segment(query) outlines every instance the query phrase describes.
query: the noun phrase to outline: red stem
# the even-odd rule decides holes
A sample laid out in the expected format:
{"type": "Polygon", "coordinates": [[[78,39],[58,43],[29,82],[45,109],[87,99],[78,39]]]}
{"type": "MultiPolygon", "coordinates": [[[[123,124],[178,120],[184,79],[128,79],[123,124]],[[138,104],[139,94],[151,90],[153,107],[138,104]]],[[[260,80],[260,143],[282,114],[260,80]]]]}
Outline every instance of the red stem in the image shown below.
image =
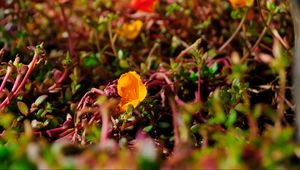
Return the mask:
{"type": "Polygon", "coordinates": [[[7,96],[3,102],[2,102],[0,106],[0,110],[2,110],[7,107],[10,102],[10,96],[7,96]]]}
{"type": "Polygon", "coordinates": [[[0,89],[0,93],[1,93],[7,81],[7,80],[9,77],[12,71],[12,69],[10,65],[9,67],[8,65],[7,70],[5,77],[3,79],[0,89]]]}
{"type": "MultiPolygon", "coordinates": [[[[71,58],[74,59],[75,54],[74,49],[73,40],[70,29],[69,28],[68,22],[69,23],[67,16],[66,18],[66,15],[64,9],[62,5],[60,5],[61,13],[63,18],[63,22],[66,32],[67,30],[68,36],[68,46],[71,58]]],[[[53,90],[62,84],[62,83],[66,78],[68,74],[68,72],[69,72],[67,68],[65,68],[62,76],[61,77],[55,84],[48,88],[48,91],[52,91],[53,90]]]]}
{"type": "Polygon", "coordinates": [[[105,109],[107,108],[104,108],[102,114],[102,125],[101,136],[100,147],[102,148],[105,144],[106,143],[109,129],[109,117],[108,113],[109,114],[107,110],[105,109]]]}
{"type": "Polygon", "coordinates": [[[16,90],[13,94],[13,96],[16,96],[23,87],[28,79],[29,77],[29,76],[33,70],[35,66],[36,65],[38,60],[39,54],[38,52],[35,52],[35,54],[33,58],[33,59],[29,65],[29,68],[22,81],[16,90]]]}
{"type": "Polygon", "coordinates": [[[2,110],[6,108],[10,102],[10,99],[18,95],[18,94],[25,84],[34,68],[37,63],[39,55],[38,49],[35,49],[35,53],[33,58],[30,64],[29,63],[29,68],[24,77],[22,81],[18,87],[13,93],[12,91],[1,104],[0,106],[0,110],[2,110]]]}
{"type": "Polygon", "coordinates": [[[68,129],[62,133],[58,135],[58,138],[61,138],[66,136],[72,133],[74,133],[74,128],[70,128],[72,129],[68,129]]]}
{"type": "Polygon", "coordinates": [[[15,81],[11,91],[11,93],[15,91],[20,83],[21,82],[22,74],[18,74],[15,81]]]}
{"type": "Polygon", "coordinates": [[[60,127],[52,129],[46,131],[46,133],[49,137],[53,137],[53,135],[66,130],[68,127],[63,126],[61,127],[60,127]]]}
{"type": "Polygon", "coordinates": [[[55,89],[60,86],[67,76],[68,74],[68,70],[66,67],[62,75],[58,81],[56,82],[55,83],[55,84],[48,88],[48,91],[51,91],[55,89]]]}
{"type": "Polygon", "coordinates": [[[60,5],[61,13],[64,21],[63,22],[65,28],[68,34],[68,46],[72,60],[74,57],[74,50],[73,41],[70,29],[69,28],[68,22],[69,23],[67,16],[66,18],[66,15],[64,9],[62,5],[60,5]]]}

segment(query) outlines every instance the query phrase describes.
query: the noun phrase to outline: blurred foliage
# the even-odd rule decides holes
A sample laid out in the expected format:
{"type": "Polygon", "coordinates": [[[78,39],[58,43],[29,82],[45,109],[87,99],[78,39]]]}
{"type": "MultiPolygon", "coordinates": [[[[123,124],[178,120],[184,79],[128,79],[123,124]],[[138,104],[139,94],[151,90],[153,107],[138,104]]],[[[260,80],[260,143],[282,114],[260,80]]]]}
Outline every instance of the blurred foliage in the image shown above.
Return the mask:
{"type": "Polygon", "coordinates": [[[131,0],[56,0],[52,1],[32,0],[1,0],[0,5],[0,80],[0,169],[158,169],[162,168],[187,169],[299,169],[300,148],[294,140],[294,107],[291,95],[291,68],[294,35],[288,0],[235,1],[213,0],[131,0]],[[147,97],[136,107],[128,106],[125,111],[120,111],[119,104],[121,98],[117,92],[117,81],[120,75],[129,71],[137,71],[147,88],[147,97]]]}

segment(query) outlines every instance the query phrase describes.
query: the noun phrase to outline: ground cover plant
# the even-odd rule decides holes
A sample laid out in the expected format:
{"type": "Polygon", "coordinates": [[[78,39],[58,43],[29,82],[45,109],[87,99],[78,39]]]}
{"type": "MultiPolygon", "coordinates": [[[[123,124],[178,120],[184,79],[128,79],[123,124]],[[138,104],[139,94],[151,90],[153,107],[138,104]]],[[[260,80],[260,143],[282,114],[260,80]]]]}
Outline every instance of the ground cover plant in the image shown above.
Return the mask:
{"type": "Polygon", "coordinates": [[[0,78],[0,169],[89,169],[93,168],[114,169],[252,169],[299,168],[300,149],[294,140],[294,106],[291,93],[291,67],[294,45],[294,34],[289,0],[204,0],[55,0],[51,1],[33,0],[0,0],[0,78]]]}

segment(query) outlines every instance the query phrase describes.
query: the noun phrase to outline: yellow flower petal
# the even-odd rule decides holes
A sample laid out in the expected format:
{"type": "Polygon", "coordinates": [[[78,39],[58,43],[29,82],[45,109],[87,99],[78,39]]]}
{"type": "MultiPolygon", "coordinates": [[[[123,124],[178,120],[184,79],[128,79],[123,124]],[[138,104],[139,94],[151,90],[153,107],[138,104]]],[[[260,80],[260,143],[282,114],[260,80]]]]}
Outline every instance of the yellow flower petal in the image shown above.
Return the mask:
{"type": "Polygon", "coordinates": [[[126,39],[133,40],[138,36],[142,28],[143,24],[144,23],[140,20],[135,20],[134,22],[128,23],[124,23],[122,27],[118,32],[119,35],[126,38],[126,39]]]}
{"type": "Polygon", "coordinates": [[[134,71],[130,71],[130,72],[123,74],[120,77],[117,84],[117,91],[118,93],[121,97],[121,101],[119,105],[120,105],[121,111],[125,111],[128,105],[131,104],[132,104],[135,109],[139,104],[142,100],[143,101],[147,94],[147,90],[146,87],[141,80],[140,76],[134,71]]]}
{"type": "Polygon", "coordinates": [[[129,104],[130,106],[130,104],[134,107],[132,108],[136,108],[139,104],[141,101],[139,99],[135,99],[137,100],[133,100],[125,103],[122,103],[122,100],[120,104],[121,111],[126,111],[126,110],[129,104]]]}

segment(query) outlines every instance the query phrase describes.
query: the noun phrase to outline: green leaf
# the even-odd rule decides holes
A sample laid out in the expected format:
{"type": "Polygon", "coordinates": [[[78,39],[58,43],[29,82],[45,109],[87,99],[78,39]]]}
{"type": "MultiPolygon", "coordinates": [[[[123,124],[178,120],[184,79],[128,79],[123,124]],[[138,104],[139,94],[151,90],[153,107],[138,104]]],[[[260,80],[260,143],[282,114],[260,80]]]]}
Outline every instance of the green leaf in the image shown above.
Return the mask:
{"type": "Polygon", "coordinates": [[[216,49],[212,48],[214,49],[210,49],[207,54],[208,54],[208,57],[211,57],[216,56],[217,52],[216,49]]]}
{"type": "Polygon", "coordinates": [[[293,128],[286,128],[282,130],[278,136],[278,140],[277,138],[276,142],[281,145],[286,146],[287,142],[293,137],[293,132],[294,134],[293,128]]]}
{"type": "Polygon", "coordinates": [[[268,10],[272,12],[275,12],[277,8],[277,6],[274,2],[268,1],[267,0],[267,5],[266,5],[268,10]]]}
{"type": "Polygon", "coordinates": [[[257,118],[261,115],[261,109],[260,105],[256,105],[253,110],[253,115],[256,119],[257,118]]]}
{"type": "Polygon", "coordinates": [[[43,103],[43,100],[44,102],[46,98],[47,100],[48,95],[43,95],[39,96],[35,101],[34,103],[37,107],[38,106],[42,103],[43,103]]]}
{"type": "Polygon", "coordinates": [[[4,146],[0,145],[0,160],[5,160],[6,159],[10,156],[10,152],[8,148],[6,147],[8,146],[4,146]]]}
{"type": "Polygon", "coordinates": [[[193,125],[190,129],[193,133],[197,133],[198,132],[200,128],[200,124],[197,124],[193,125]]]}
{"type": "Polygon", "coordinates": [[[198,76],[199,76],[198,72],[194,72],[192,71],[189,76],[189,78],[193,81],[197,81],[198,80],[198,76]]]}
{"type": "Polygon", "coordinates": [[[70,55],[69,51],[68,53],[67,51],[66,57],[62,62],[63,65],[66,66],[71,64],[72,62],[70,55]]]}
{"type": "Polygon", "coordinates": [[[166,128],[170,127],[170,123],[166,122],[159,122],[158,125],[160,128],[166,128]]]}
{"type": "Polygon", "coordinates": [[[118,50],[118,53],[117,54],[119,59],[121,60],[125,57],[124,56],[123,50],[118,50]]]}
{"type": "Polygon", "coordinates": [[[32,170],[37,169],[36,165],[35,165],[26,158],[22,158],[24,159],[15,160],[11,166],[10,165],[10,169],[17,169],[28,170],[32,170]]]}
{"type": "Polygon", "coordinates": [[[234,109],[239,112],[246,113],[247,113],[248,109],[246,108],[244,104],[240,103],[238,103],[235,107],[234,109]]]}
{"type": "Polygon", "coordinates": [[[229,112],[229,115],[226,122],[226,126],[228,127],[232,127],[236,121],[237,119],[237,112],[233,109],[232,108],[229,112]]]}
{"type": "Polygon", "coordinates": [[[218,65],[219,64],[215,63],[209,68],[209,71],[211,75],[215,74],[218,69],[218,65]]]}
{"type": "Polygon", "coordinates": [[[234,19],[241,19],[243,15],[243,14],[242,10],[239,9],[231,11],[231,17],[234,19]]]}
{"type": "Polygon", "coordinates": [[[143,129],[143,131],[148,132],[150,132],[153,128],[153,126],[151,125],[147,126],[143,129]]]}
{"type": "Polygon", "coordinates": [[[14,120],[15,120],[15,118],[13,114],[4,114],[0,115],[0,125],[4,127],[5,128],[9,128],[14,120]]]}
{"type": "Polygon", "coordinates": [[[44,111],[44,109],[42,108],[38,110],[36,114],[36,117],[39,118],[40,118],[44,111]]]}
{"type": "Polygon", "coordinates": [[[119,64],[121,68],[128,68],[129,66],[128,62],[126,61],[128,60],[123,59],[121,60],[120,60],[119,64]]]}
{"type": "Polygon", "coordinates": [[[182,10],[182,8],[179,4],[175,3],[174,3],[170,4],[170,5],[166,7],[166,12],[167,10],[166,15],[167,16],[168,16],[176,12],[178,12],[182,10]]]}
{"type": "Polygon", "coordinates": [[[97,59],[95,55],[93,54],[90,55],[90,56],[84,59],[84,66],[87,68],[92,68],[96,67],[98,62],[97,63],[97,59]]]}
{"type": "Polygon", "coordinates": [[[29,112],[28,106],[23,102],[19,101],[18,100],[17,105],[19,110],[23,115],[27,116],[29,112]]]}
{"type": "Polygon", "coordinates": [[[160,169],[159,165],[157,161],[154,161],[150,160],[143,156],[139,156],[141,157],[138,157],[138,169],[147,169],[158,170],[160,169]]]}

